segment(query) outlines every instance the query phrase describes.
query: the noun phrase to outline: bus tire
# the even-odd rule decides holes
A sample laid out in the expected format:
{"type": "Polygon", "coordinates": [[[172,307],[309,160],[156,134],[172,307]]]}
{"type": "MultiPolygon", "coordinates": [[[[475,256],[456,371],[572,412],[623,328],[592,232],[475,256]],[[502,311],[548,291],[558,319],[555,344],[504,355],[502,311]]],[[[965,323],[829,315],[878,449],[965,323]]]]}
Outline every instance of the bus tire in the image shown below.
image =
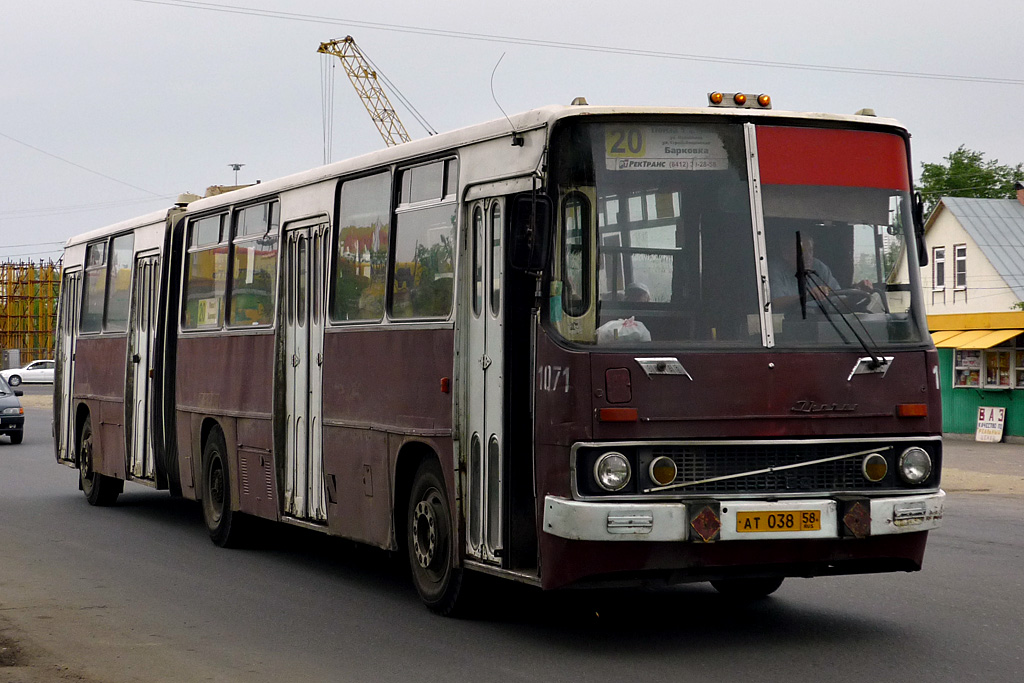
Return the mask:
{"type": "Polygon", "coordinates": [[[243,528],[244,524],[240,513],[232,510],[230,469],[225,439],[220,427],[214,427],[209,433],[203,450],[202,501],[203,516],[211,540],[219,547],[237,547],[242,544],[243,528]]]}
{"type": "Polygon", "coordinates": [[[782,584],[784,579],[780,577],[733,579],[714,580],[710,582],[719,594],[727,598],[738,601],[751,601],[764,598],[775,592],[782,584]]]}
{"type": "Polygon", "coordinates": [[[406,543],[413,581],[422,601],[432,611],[442,616],[453,615],[466,600],[459,600],[463,585],[463,570],[454,565],[454,527],[440,465],[434,459],[428,459],[420,464],[414,479],[407,508],[406,543]]]}
{"type": "Polygon", "coordinates": [[[93,470],[94,452],[94,442],[90,416],[86,414],[80,428],[78,450],[79,456],[80,486],[89,504],[96,506],[112,506],[123,489],[123,480],[101,474],[93,470]]]}

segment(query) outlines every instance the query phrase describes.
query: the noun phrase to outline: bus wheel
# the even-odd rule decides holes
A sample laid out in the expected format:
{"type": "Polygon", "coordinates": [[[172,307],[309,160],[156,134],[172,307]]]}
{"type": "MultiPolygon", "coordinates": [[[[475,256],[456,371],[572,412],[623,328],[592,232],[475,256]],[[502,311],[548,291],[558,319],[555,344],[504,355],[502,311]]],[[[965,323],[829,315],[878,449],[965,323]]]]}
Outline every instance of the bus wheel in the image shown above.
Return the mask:
{"type": "Polygon", "coordinates": [[[241,541],[241,524],[240,515],[232,510],[230,487],[230,472],[225,441],[222,431],[215,427],[208,436],[203,453],[202,503],[203,516],[211,539],[219,547],[237,547],[241,541]]]}
{"type": "Polygon", "coordinates": [[[407,546],[413,581],[422,600],[430,610],[441,615],[449,615],[455,613],[463,581],[463,570],[454,566],[454,528],[442,475],[438,462],[428,459],[419,466],[410,495],[407,514],[407,546]]]}
{"type": "Polygon", "coordinates": [[[724,597],[740,601],[750,601],[764,598],[773,593],[782,585],[784,578],[753,578],[751,579],[727,579],[711,581],[711,585],[724,597]]]}
{"type": "Polygon", "coordinates": [[[80,484],[82,490],[90,504],[96,506],[109,506],[114,504],[118,496],[123,490],[123,481],[119,479],[98,473],[93,470],[93,458],[94,454],[93,435],[90,416],[86,415],[80,431],[78,449],[79,456],[80,484]]]}

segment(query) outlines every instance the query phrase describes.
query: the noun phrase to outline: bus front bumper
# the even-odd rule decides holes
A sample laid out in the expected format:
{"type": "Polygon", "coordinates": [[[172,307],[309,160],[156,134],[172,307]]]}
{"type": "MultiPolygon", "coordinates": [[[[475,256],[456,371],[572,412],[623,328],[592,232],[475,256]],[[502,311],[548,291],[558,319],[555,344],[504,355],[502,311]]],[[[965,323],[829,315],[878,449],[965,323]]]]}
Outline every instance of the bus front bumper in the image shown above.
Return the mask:
{"type": "Polygon", "coordinates": [[[543,528],[546,533],[569,540],[596,541],[694,541],[698,542],[747,540],[860,538],[926,531],[940,527],[946,493],[940,490],[932,493],[878,498],[854,497],[813,498],[778,501],[734,500],[671,502],[602,502],[580,501],[549,495],[545,497],[543,528]]]}

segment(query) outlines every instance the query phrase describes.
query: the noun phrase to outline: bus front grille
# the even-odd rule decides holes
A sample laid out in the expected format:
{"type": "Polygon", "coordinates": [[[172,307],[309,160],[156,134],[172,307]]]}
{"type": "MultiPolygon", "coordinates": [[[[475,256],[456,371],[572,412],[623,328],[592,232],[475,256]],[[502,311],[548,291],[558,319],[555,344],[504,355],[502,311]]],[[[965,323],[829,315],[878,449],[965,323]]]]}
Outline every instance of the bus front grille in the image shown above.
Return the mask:
{"type": "Polygon", "coordinates": [[[880,482],[869,482],[862,473],[863,456],[820,462],[812,462],[870,449],[870,444],[817,443],[813,444],[740,444],[660,446],[652,449],[651,459],[664,455],[672,458],[679,470],[674,485],[689,484],[675,489],[677,493],[693,494],[770,493],[857,491],[892,488],[895,484],[892,451],[878,444],[880,450],[890,463],[889,472],[880,482]]]}

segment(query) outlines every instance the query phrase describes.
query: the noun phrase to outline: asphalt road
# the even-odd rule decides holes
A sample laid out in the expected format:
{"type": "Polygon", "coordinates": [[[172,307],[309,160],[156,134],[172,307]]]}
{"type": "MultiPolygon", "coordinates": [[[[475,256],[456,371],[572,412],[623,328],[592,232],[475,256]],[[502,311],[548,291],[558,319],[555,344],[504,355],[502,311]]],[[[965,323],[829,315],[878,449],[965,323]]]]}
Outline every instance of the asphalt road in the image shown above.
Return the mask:
{"type": "Polygon", "coordinates": [[[221,550],[208,542],[197,505],[130,483],[114,509],[91,508],[77,489],[76,472],[54,463],[45,388],[25,387],[29,431],[19,447],[0,437],[0,683],[47,681],[474,681],[834,681],[1020,681],[1024,676],[1024,532],[1024,498],[1013,491],[1024,479],[1024,446],[993,446],[994,465],[969,442],[947,441],[948,462],[960,475],[952,482],[943,529],[932,533],[924,570],[920,573],[787,581],[771,599],[745,606],[730,605],[703,584],[656,592],[628,591],[544,594],[523,589],[500,592],[485,617],[467,621],[434,617],[419,604],[400,558],[293,528],[272,526],[253,550],[221,550]]]}

